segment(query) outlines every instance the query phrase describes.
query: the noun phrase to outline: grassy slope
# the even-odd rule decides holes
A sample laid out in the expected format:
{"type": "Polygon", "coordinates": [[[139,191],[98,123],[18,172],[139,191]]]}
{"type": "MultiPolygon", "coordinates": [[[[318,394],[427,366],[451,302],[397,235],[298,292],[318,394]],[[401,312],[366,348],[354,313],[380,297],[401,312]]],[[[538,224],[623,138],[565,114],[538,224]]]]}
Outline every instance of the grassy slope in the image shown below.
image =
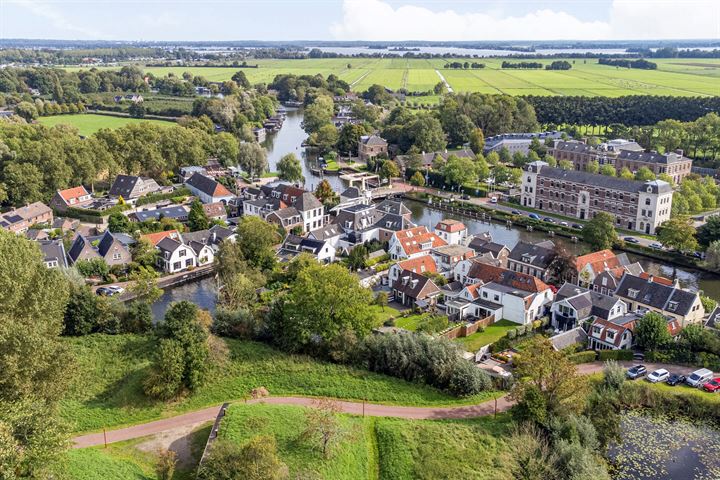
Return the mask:
{"type": "Polygon", "coordinates": [[[508,330],[518,327],[519,325],[508,320],[503,319],[489,326],[482,332],[477,332],[467,337],[456,339],[467,351],[476,351],[485,345],[495,342],[505,335],[508,330]]]}
{"type": "MultiPolygon", "coordinates": [[[[319,73],[325,76],[334,73],[350,83],[357,82],[352,89],[362,91],[375,82],[396,89],[405,87],[412,91],[423,91],[431,89],[440,80],[434,70],[438,69],[456,91],[476,91],[486,93],[506,93],[512,95],[586,95],[590,96],[655,95],[690,96],[717,95],[720,90],[720,62],[716,59],[654,59],[659,68],[654,71],[618,68],[598,64],[596,59],[568,59],[574,66],[568,71],[524,70],[500,69],[502,58],[488,58],[479,60],[487,66],[483,69],[455,70],[443,68],[445,61],[441,59],[338,59],[275,60],[258,60],[259,69],[243,69],[250,82],[270,82],[277,74],[288,73],[313,75],[319,73]]],[[[172,72],[179,76],[186,70],[214,81],[227,80],[239,69],[232,68],[175,67],[153,67],[144,69],[159,76],[172,72]]],[[[409,101],[423,103],[432,101],[432,97],[418,97],[409,101]]],[[[541,63],[548,64],[557,59],[540,59],[541,63]]]]}
{"type": "MultiPolygon", "coordinates": [[[[146,441],[146,437],[128,441],[111,444],[107,448],[97,447],[69,450],[66,455],[66,461],[61,467],[73,480],[123,480],[132,479],[145,480],[156,479],[157,454],[135,448],[140,444],[146,441]]],[[[172,480],[189,480],[195,478],[195,467],[203,451],[212,425],[208,424],[192,432],[190,467],[178,466],[172,480]]]]}
{"type": "Polygon", "coordinates": [[[325,480],[360,479],[482,479],[505,479],[510,477],[505,468],[503,438],[509,427],[509,416],[503,415],[493,418],[463,421],[427,421],[361,417],[340,415],[345,432],[330,459],[324,459],[321,454],[299,438],[305,424],[303,411],[301,407],[256,404],[252,405],[236,405],[230,408],[220,430],[220,438],[242,443],[259,434],[276,436],[280,456],[290,469],[291,477],[302,471],[310,471],[325,480]]]}
{"type": "Polygon", "coordinates": [[[65,124],[77,127],[81,135],[86,136],[90,135],[103,128],[114,129],[124,126],[128,124],[151,123],[163,126],[169,126],[175,124],[172,122],[148,119],[126,118],[105,115],[87,114],[77,114],[73,115],[63,115],[43,117],[38,118],[39,123],[49,126],[54,126],[60,124],[65,124]]]}
{"type": "Polygon", "coordinates": [[[288,355],[261,343],[227,340],[229,359],[226,365],[214,368],[205,385],[192,395],[172,403],[150,401],[142,393],[142,382],[146,376],[154,346],[151,340],[143,336],[127,335],[93,335],[85,337],[65,339],[77,356],[76,380],[67,399],[62,401],[62,416],[70,421],[75,432],[96,431],[104,427],[114,427],[143,422],[205,407],[246,396],[252,388],[264,386],[274,395],[326,396],[392,404],[423,405],[452,405],[476,403],[488,397],[490,393],[463,399],[452,397],[435,389],[355,368],[317,361],[305,356],[288,355]]]}

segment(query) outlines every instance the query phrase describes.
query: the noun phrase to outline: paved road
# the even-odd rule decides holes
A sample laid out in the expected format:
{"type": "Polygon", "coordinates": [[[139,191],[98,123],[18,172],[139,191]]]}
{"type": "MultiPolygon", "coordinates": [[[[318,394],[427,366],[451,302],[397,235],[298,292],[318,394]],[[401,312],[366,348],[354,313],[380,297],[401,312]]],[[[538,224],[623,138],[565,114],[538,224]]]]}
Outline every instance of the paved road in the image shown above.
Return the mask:
{"type": "MultiPolygon", "coordinates": [[[[385,417],[394,417],[410,419],[457,419],[472,418],[490,415],[495,412],[495,400],[490,400],[479,404],[454,407],[413,407],[342,401],[338,401],[342,411],[349,414],[385,417]]],[[[215,419],[220,409],[219,405],[181,415],[134,426],[108,431],[106,434],[107,444],[156,434],[164,431],[215,419]]],[[[311,406],[314,398],[286,396],[288,397],[271,397],[248,401],[248,403],[261,403],[285,405],[311,406]]],[[[83,448],[102,444],[106,441],[103,432],[80,436],[73,439],[74,448],[83,448]]],[[[696,368],[662,364],[644,363],[649,372],[659,368],[666,368],[671,371],[687,375],[696,368]]],[[[604,364],[597,362],[578,365],[578,372],[584,375],[601,372],[604,364]]],[[[507,411],[514,403],[507,397],[497,398],[497,412],[507,411]]],[[[626,368],[638,362],[619,362],[626,368]]]]}

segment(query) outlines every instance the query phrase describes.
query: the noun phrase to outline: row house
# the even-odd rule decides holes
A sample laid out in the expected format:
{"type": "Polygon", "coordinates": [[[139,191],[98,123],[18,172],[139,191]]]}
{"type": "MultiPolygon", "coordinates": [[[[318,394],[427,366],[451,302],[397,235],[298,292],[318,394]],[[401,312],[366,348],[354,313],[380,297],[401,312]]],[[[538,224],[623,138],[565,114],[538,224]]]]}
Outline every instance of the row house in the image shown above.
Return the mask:
{"type": "MultiPolygon", "coordinates": [[[[643,316],[642,312],[632,312],[625,315],[608,320],[600,318],[596,318],[591,325],[589,329],[588,340],[588,347],[595,350],[608,350],[631,349],[635,342],[634,329],[643,316]]],[[[677,319],[670,317],[666,317],[668,332],[672,337],[676,337],[681,331],[682,327],[677,319]]]]}
{"type": "Polygon", "coordinates": [[[681,329],[690,324],[700,324],[706,315],[698,293],[683,289],[671,281],[662,277],[657,277],[647,273],[643,273],[638,276],[625,273],[615,291],[615,295],[626,303],[629,311],[639,310],[656,312],[666,317],[678,320],[681,329]]]}
{"type": "Polygon", "coordinates": [[[641,168],[645,167],[651,170],[655,175],[666,174],[670,176],[677,185],[692,171],[692,160],[684,156],[683,150],[679,149],[672,152],[663,154],[653,151],[648,152],[640,151],[621,151],[615,161],[615,166],[618,172],[623,168],[627,168],[634,173],[641,168]]]}
{"type": "Polygon", "coordinates": [[[627,306],[622,300],[606,295],[566,282],[558,291],[555,296],[555,300],[551,308],[551,325],[558,331],[568,331],[583,325],[584,323],[597,318],[605,320],[612,320],[627,314],[627,306]]]}
{"type": "Polygon", "coordinates": [[[507,259],[508,269],[537,277],[544,281],[548,281],[549,275],[548,270],[552,262],[556,255],[554,250],[555,246],[553,242],[548,240],[537,244],[533,244],[521,241],[510,251],[507,259]]]}
{"type": "Polygon", "coordinates": [[[26,233],[34,225],[49,225],[53,224],[53,210],[49,207],[41,202],[35,202],[25,206],[16,208],[0,215],[0,228],[18,234],[26,233]]]}
{"type": "Polygon", "coordinates": [[[591,161],[595,161],[600,165],[615,165],[615,160],[622,151],[630,151],[639,152],[643,151],[642,147],[632,140],[616,139],[597,145],[590,145],[582,141],[572,140],[565,141],[559,140],[555,141],[553,147],[549,149],[548,153],[558,161],[564,160],[572,163],[575,170],[583,171],[587,170],[587,166],[591,161]]]}
{"type": "Polygon", "coordinates": [[[392,259],[396,259],[412,258],[423,255],[427,255],[433,249],[447,245],[447,243],[433,232],[429,232],[426,226],[419,226],[395,232],[390,239],[388,249],[392,259]]]}
{"type": "Polygon", "coordinates": [[[616,218],[616,227],[653,235],[659,225],[670,218],[673,190],[669,183],[659,180],[643,182],[629,180],[581,171],[565,170],[548,166],[547,162],[537,161],[527,165],[523,176],[521,198],[522,205],[547,212],[585,220],[591,219],[599,212],[608,212],[616,218]]]}

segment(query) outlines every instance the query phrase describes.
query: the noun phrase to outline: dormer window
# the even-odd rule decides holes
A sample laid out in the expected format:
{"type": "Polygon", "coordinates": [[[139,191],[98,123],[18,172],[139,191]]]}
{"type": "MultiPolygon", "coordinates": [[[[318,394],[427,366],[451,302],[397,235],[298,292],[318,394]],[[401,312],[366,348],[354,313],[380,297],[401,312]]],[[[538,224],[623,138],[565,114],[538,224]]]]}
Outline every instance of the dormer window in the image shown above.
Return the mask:
{"type": "Polygon", "coordinates": [[[668,305],[668,310],[671,311],[676,311],[676,310],[678,306],[678,302],[674,301],[670,301],[668,305]]]}
{"type": "Polygon", "coordinates": [[[639,290],[633,289],[628,289],[628,297],[635,299],[639,293],[639,290]]]}

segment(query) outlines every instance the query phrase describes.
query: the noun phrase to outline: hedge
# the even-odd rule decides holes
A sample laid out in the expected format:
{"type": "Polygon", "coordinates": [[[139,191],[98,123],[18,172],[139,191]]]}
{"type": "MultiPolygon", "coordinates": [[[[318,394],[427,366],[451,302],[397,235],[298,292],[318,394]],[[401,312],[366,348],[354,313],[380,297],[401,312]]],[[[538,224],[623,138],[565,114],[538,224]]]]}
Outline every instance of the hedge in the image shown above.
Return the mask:
{"type": "Polygon", "coordinates": [[[589,350],[591,351],[585,351],[571,354],[567,356],[568,360],[574,364],[589,363],[595,361],[597,355],[595,351],[589,350]]]}
{"type": "Polygon", "coordinates": [[[634,354],[632,350],[625,349],[623,350],[605,350],[599,351],[598,358],[601,361],[611,360],[620,361],[630,361],[634,359],[634,354]]]}
{"type": "Polygon", "coordinates": [[[190,196],[191,194],[190,190],[186,187],[182,187],[178,189],[171,192],[166,193],[154,194],[149,195],[139,198],[136,202],[136,206],[140,206],[156,202],[163,200],[171,199],[175,197],[181,197],[190,196]]]}

